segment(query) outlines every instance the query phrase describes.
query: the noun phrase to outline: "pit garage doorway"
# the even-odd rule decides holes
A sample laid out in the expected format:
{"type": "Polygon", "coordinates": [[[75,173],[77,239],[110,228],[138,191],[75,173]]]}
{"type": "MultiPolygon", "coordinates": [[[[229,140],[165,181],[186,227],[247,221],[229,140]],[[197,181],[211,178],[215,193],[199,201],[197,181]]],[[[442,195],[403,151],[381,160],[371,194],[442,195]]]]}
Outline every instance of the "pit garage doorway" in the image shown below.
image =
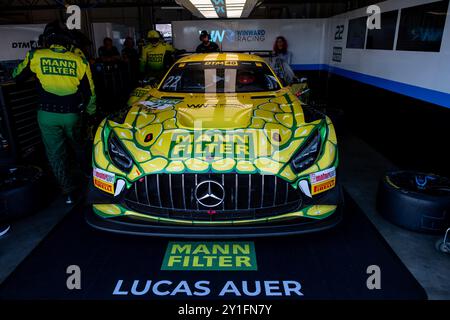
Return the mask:
{"type": "MultiPolygon", "coordinates": [[[[224,2],[224,8],[196,6],[195,1],[170,0],[129,2],[119,1],[72,1],[81,8],[79,39],[96,88],[96,119],[84,119],[82,151],[69,155],[82,168],[80,193],[69,205],[61,192],[46,153],[37,117],[39,90],[35,77],[18,82],[13,72],[28,53],[43,50],[41,35],[47,23],[57,20],[65,22],[70,15],[58,1],[5,1],[0,3],[0,162],[0,295],[3,300],[71,299],[213,301],[239,298],[260,301],[357,299],[450,300],[449,165],[448,146],[450,51],[449,1],[422,0],[354,1],[244,1],[239,11],[224,2]],[[285,136],[291,147],[281,147],[282,167],[272,153],[263,160],[198,158],[176,159],[163,150],[165,143],[158,130],[190,130],[200,118],[212,130],[269,130],[273,125],[283,129],[266,137],[272,143],[283,146],[285,136]],[[223,238],[214,234],[195,239],[179,230],[164,238],[159,230],[166,230],[182,219],[187,200],[197,204],[189,212],[193,225],[229,219],[229,227],[258,217],[271,224],[273,237],[262,237],[265,227],[255,226],[251,237],[229,231],[223,238]],[[283,208],[283,214],[304,218],[334,213],[333,228],[317,228],[316,233],[273,232],[282,222],[269,220],[278,213],[273,209],[258,213],[254,206],[275,208],[279,197],[300,194],[302,201],[297,210],[283,208]],[[143,75],[139,67],[149,43],[148,30],[158,30],[161,42],[176,49],[173,55],[160,57],[166,71],[177,72],[160,81],[143,75]],[[145,224],[134,226],[124,234],[105,231],[105,221],[127,218],[130,212],[145,218],[154,231],[151,237],[141,236],[145,224]],[[201,59],[188,57],[197,50],[203,29],[222,51],[201,59]],[[119,156],[133,151],[132,170],[111,170],[113,148],[119,156]],[[201,200],[197,193],[202,182],[209,198],[236,205],[232,214],[201,200]],[[264,87],[264,72],[251,74],[267,63],[281,80],[264,87]],[[295,171],[297,164],[307,160],[299,151],[315,153],[316,169],[295,171]],[[135,207],[107,202],[121,197],[132,189],[135,207]],[[230,76],[241,86],[254,85],[252,92],[228,92],[230,76]],[[288,45],[281,49],[285,65],[276,64],[277,38],[281,35],[288,45]],[[343,190],[338,209],[328,204],[332,188],[343,190]],[[195,177],[189,190],[177,189],[172,183],[186,177],[195,177]],[[187,75],[214,82],[214,91],[199,80],[184,83],[178,77],[187,75]],[[149,218],[147,210],[154,200],[162,208],[149,218]],[[238,186],[249,195],[244,205],[239,201],[238,186]],[[83,275],[80,281],[67,279],[79,269],[83,275]],[[263,175],[272,176],[276,186],[269,187],[263,175]],[[105,165],[98,160],[100,146],[106,156],[105,165]],[[307,148],[316,138],[324,148],[307,148]],[[196,179],[201,174],[220,177],[208,180],[196,179]],[[106,200],[91,201],[93,193],[102,195],[106,200]],[[263,174],[257,193],[254,178],[263,174]],[[273,203],[265,207],[266,196],[273,195],[273,203]],[[225,193],[221,199],[215,195],[214,187],[225,193]],[[131,110],[130,98],[141,107],[131,110]],[[156,178],[157,192],[148,183],[156,178]],[[275,93],[284,88],[296,88],[282,94],[275,93]],[[165,183],[159,180],[163,174],[170,177],[165,183]],[[369,25],[379,19],[380,28],[369,25]],[[321,167],[329,157],[335,161],[321,167]],[[237,180],[224,181],[227,174],[237,180]],[[243,188],[240,175],[247,177],[243,188]],[[150,90],[159,84],[159,93],[150,90]],[[127,122],[133,130],[123,130],[127,122]],[[164,146],[156,151],[152,144],[164,146]],[[314,204],[308,199],[323,199],[314,204]]],[[[196,148],[194,135],[174,140],[196,148]]],[[[120,220],[117,224],[130,225],[130,221],[120,220]]]]}

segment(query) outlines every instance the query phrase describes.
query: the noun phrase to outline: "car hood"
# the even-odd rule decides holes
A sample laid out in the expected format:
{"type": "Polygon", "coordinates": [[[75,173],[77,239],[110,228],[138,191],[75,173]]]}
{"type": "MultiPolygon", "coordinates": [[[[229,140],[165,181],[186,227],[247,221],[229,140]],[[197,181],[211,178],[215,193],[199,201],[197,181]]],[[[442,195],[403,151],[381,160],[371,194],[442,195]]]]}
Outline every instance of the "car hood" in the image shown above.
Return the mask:
{"type": "Polygon", "coordinates": [[[296,176],[288,164],[292,156],[314,129],[321,121],[306,123],[301,105],[298,99],[286,90],[280,90],[277,94],[227,95],[194,95],[153,97],[134,104],[120,122],[110,118],[107,122],[131,155],[137,165],[139,173],[172,172],[183,172],[187,170],[191,172],[226,172],[235,171],[245,173],[259,172],[279,175],[288,180],[294,180],[296,176]]]}

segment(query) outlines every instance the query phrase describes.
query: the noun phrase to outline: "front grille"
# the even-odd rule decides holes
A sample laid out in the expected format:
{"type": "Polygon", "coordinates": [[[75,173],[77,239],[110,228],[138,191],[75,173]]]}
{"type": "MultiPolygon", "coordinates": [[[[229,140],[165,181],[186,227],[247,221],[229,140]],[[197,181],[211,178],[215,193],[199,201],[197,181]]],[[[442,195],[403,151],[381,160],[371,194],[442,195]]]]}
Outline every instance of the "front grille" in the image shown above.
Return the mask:
{"type": "Polygon", "coordinates": [[[176,219],[191,220],[207,220],[211,221],[253,219],[268,217],[294,211],[302,205],[302,199],[300,191],[294,188],[287,182],[273,175],[247,174],[237,174],[233,173],[221,174],[208,173],[204,174],[189,174],[156,174],[148,175],[133,184],[125,196],[125,204],[132,210],[143,213],[148,213],[154,216],[176,219]],[[224,200],[220,205],[213,207],[207,207],[199,203],[195,198],[195,189],[198,184],[208,180],[218,182],[225,190],[224,200]]]}

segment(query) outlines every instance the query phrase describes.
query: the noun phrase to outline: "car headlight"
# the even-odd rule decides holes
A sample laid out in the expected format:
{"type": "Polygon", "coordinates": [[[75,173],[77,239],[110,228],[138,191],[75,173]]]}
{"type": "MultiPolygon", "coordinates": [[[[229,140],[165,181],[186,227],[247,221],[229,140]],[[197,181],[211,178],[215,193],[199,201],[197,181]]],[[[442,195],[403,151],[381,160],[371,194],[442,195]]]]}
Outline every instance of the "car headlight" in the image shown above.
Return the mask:
{"type": "Polygon", "coordinates": [[[296,173],[300,173],[309,167],[314,164],[320,152],[321,142],[321,137],[320,130],[316,130],[308,139],[300,149],[293,157],[291,161],[292,167],[296,173]]]}
{"type": "Polygon", "coordinates": [[[108,145],[109,155],[111,160],[116,167],[123,171],[127,173],[132,169],[133,163],[131,156],[127,153],[117,137],[117,136],[112,133],[109,139],[108,145]]]}

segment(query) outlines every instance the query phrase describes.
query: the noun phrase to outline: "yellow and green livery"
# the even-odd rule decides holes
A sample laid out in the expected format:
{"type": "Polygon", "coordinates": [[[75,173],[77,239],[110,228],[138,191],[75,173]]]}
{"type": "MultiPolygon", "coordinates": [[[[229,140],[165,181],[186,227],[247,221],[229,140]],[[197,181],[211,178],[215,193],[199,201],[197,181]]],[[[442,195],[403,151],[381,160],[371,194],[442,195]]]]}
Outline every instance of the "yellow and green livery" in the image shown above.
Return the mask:
{"type": "Polygon", "coordinates": [[[135,234],[195,237],[230,237],[286,234],[307,232],[325,229],[336,224],[340,219],[339,205],[341,197],[336,175],[338,160],[337,140],[332,122],[325,114],[303,105],[289,87],[284,87],[263,59],[255,55],[226,53],[189,55],[177,61],[156,87],[143,89],[130,107],[103,120],[95,136],[93,156],[93,212],[88,214],[88,222],[97,228],[135,234]]]}

